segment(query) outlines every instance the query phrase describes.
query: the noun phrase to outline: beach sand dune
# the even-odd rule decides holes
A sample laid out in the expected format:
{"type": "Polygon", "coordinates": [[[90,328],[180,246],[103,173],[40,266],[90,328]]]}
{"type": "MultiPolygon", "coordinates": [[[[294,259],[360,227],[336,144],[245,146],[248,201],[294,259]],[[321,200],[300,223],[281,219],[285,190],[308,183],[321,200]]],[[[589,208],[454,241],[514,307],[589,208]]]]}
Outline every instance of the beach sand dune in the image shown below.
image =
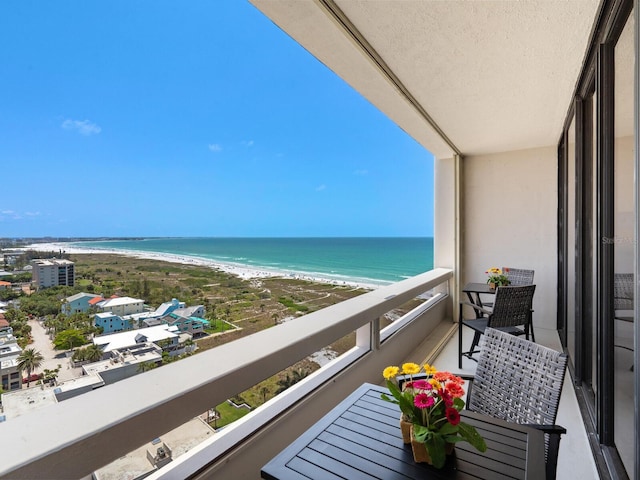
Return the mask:
{"type": "Polygon", "coordinates": [[[110,254],[162,261],[181,264],[202,266],[220,270],[246,280],[270,277],[283,277],[320,283],[326,283],[372,290],[380,287],[381,285],[362,283],[327,277],[320,277],[301,272],[287,272],[265,269],[259,269],[236,263],[226,263],[213,260],[185,255],[179,255],[157,252],[149,252],[145,251],[79,247],[68,243],[38,243],[22,248],[40,251],[61,251],[68,254],[110,254]]]}

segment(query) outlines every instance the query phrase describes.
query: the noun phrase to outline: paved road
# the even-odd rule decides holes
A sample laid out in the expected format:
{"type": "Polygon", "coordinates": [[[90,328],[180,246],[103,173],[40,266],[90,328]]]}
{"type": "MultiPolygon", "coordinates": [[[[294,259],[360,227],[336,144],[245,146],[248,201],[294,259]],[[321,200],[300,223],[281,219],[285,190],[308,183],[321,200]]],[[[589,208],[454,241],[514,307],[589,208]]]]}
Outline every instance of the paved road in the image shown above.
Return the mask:
{"type": "MultiPolygon", "coordinates": [[[[81,376],[82,372],[82,368],[72,368],[70,359],[66,357],[68,350],[60,351],[54,350],[53,345],[47,334],[45,329],[39,321],[34,319],[29,321],[29,325],[33,328],[31,333],[33,341],[27,348],[33,348],[41,353],[44,358],[39,369],[34,373],[40,373],[47,369],[52,370],[61,366],[58,376],[58,382],[60,382],[81,376]]],[[[32,382],[32,386],[35,384],[32,382]]]]}

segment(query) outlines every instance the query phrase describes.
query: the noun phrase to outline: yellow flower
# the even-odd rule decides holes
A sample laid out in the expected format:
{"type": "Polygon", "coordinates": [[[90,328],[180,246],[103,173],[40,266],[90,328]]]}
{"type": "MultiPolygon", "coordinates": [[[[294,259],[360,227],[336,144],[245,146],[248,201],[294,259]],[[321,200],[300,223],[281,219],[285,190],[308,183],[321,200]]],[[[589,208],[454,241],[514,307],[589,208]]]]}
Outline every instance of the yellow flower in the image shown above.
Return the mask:
{"type": "Polygon", "coordinates": [[[437,373],[437,369],[435,367],[428,364],[425,364],[424,366],[424,370],[426,374],[431,375],[437,373]]]}
{"type": "Polygon", "coordinates": [[[383,370],[383,377],[388,380],[394,378],[398,375],[400,369],[396,366],[389,366],[383,370]]]}
{"type": "Polygon", "coordinates": [[[440,382],[439,382],[433,378],[429,380],[429,382],[434,388],[434,389],[438,390],[442,388],[440,382]]]}
{"type": "Polygon", "coordinates": [[[406,363],[402,365],[402,372],[409,375],[416,374],[420,372],[421,368],[418,364],[412,363],[406,363]]]}

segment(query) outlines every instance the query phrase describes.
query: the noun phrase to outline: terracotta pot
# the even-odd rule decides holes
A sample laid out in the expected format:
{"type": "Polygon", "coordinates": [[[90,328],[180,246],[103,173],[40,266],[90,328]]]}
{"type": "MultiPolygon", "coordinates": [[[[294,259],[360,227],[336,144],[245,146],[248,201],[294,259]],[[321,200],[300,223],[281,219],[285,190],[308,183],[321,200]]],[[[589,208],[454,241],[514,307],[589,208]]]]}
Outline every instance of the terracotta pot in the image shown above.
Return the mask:
{"type": "Polygon", "coordinates": [[[496,286],[496,284],[492,282],[490,282],[489,285],[490,289],[495,290],[496,286]]]}
{"type": "Polygon", "coordinates": [[[402,435],[403,443],[407,444],[411,443],[411,429],[412,423],[406,420],[406,417],[403,415],[401,415],[400,420],[400,427],[402,435]]]}
{"type": "MultiPolygon", "coordinates": [[[[411,429],[411,443],[414,460],[417,463],[426,463],[432,465],[431,458],[426,448],[425,444],[420,442],[416,441],[413,435],[413,429],[411,429]]],[[[451,443],[446,443],[445,448],[445,454],[449,455],[454,451],[455,444],[451,443]]]]}

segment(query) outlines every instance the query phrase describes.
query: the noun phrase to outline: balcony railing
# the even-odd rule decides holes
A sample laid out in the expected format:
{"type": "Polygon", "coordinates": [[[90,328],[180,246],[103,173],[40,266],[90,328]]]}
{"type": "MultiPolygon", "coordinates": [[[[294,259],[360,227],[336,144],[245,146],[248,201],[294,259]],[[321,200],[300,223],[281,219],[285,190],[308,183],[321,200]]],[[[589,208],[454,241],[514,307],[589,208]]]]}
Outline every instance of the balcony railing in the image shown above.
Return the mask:
{"type": "Polygon", "coordinates": [[[350,333],[356,332],[355,347],[266,403],[159,470],[151,478],[195,478],[215,473],[222,478],[258,478],[260,467],[292,440],[363,382],[379,382],[382,368],[407,360],[418,347],[431,337],[436,344],[441,335],[432,333],[445,321],[445,328],[451,325],[451,302],[448,293],[453,271],[446,269],[436,269],[371,292],[168,365],[6,421],[0,424],[0,449],[3,459],[0,469],[0,478],[81,478],[169,431],[329,345],[350,333]],[[434,293],[429,299],[384,329],[379,328],[382,315],[429,291],[434,293]]]}

